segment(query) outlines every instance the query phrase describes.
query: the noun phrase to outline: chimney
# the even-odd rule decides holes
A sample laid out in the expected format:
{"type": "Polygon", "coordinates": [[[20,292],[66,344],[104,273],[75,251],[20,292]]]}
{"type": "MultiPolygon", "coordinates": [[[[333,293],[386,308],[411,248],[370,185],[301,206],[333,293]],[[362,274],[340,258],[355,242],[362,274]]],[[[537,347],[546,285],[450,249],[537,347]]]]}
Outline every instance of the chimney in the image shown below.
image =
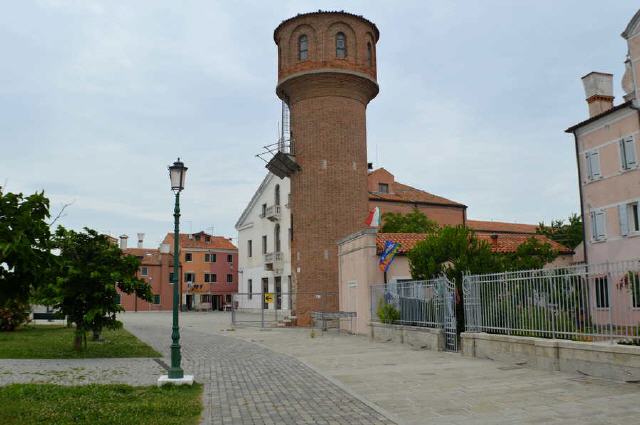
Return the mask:
{"type": "Polygon", "coordinates": [[[597,72],[592,72],[582,77],[582,80],[589,109],[589,116],[592,117],[608,110],[612,108],[614,99],[613,92],[613,74],[597,72]]]}
{"type": "Polygon", "coordinates": [[[143,241],[145,234],[143,233],[137,233],[138,240],[137,245],[138,248],[143,248],[143,241]]]}
{"type": "Polygon", "coordinates": [[[168,244],[164,244],[164,243],[160,245],[160,249],[159,249],[161,254],[166,254],[170,253],[170,245],[168,244]]]}
{"type": "Polygon", "coordinates": [[[128,237],[126,234],[122,234],[124,235],[119,236],[120,242],[120,249],[123,250],[127,249],[127,241],[128,237]]]}

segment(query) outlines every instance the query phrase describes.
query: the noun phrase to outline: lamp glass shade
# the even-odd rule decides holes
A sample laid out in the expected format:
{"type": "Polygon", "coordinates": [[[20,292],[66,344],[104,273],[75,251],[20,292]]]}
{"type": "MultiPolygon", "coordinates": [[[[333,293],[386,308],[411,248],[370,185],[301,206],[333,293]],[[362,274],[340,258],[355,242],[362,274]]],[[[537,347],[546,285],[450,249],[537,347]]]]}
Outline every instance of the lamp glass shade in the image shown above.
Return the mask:
{"type": "Polygon", "coordinates": [[[185,164],[178,159],[173,165],[168,167],[170,175],[171,189],[174,191],[183,191],[184,187],[186,172],[188,168],[183,165],[185,164]]]}

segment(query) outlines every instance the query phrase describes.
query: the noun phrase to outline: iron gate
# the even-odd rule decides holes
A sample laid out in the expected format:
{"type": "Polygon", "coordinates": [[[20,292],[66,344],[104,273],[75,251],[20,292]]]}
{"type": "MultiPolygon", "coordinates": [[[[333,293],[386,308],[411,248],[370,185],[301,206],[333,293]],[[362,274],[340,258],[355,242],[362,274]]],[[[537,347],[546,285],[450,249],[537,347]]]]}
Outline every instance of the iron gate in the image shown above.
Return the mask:
{"type": "Polygon", "coordinates": [[[231,312],[231,320],[233,325],[255,326],[264,328],[275,327],[287,327],[299,325],[307,325],[311,323],[311,313],[337,312],[338,308],[338,294],[334,292],[278,292],[234,293],[231,312]]]}
{"type": "Polygon", "coordinates": [[[455,284],[445,276],[429,280],[390,282],[386,284],[374,285],[370,286],[371,304],[371,321],[380,321],[377,313],[380,303],[393,305],[398,313],[398,318],[394,319],[393,323],[442,329],[444,338],[444,350],[458,352],[457,313],[456,315],[457,301],[455,284]]]}
{"type": "Polygon", "coordinates": [[[445,342],[445,350],[457,352],[458,348],[457,322],[456,311],[456,291],[455,284],[445,277],[442,277],[441,289],[443,293],[442,300],[444,304],[443,313],[443,327],[445,342]]]}

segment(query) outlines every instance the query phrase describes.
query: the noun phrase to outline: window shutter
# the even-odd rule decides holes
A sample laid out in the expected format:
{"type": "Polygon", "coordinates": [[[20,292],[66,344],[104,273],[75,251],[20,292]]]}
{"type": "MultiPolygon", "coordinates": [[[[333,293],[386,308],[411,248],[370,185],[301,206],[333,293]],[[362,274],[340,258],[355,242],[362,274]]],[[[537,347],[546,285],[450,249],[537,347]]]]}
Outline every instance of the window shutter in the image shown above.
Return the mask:
{"type": "Polygon", "coordinates": [[[603,211],[599,211],[597,212],[596,213],[596,220],[597,240],[602,240],[606,238],[605,227],[605,212],[603,211]]]}
{"type": "Polygon", "coordinates": [[[591,154],[590,152],[586,152],[585,154],[585,158],[587,173],[587,178],[588,180],[592,180],[593,178],[593,174],[591,166],[591,160],[590,158],[591,154]]]}
{"type": "Polygon", "coordinates": [[[595,211],[591,211],[590,213],[591,231],[592,238],[593,240],[597,240],[597,236],[596,217],[596,213],[595,211]]]}
{"type": "Polygon", "coordinates": [[[620,159],[622,168],[623,170],[627,170],[628,168],[626,154],[625,149],[626,151],[626,144],[624,139],[621,139],[619,142],[620,159]]]}
{"type": "Polygon", "coordinates": [[[637,164],[635,148],[635,142],[633,137],[629,137],[624,140],[625,156],[627,167],[627,169],[634,168],[637,164]]]}
{"type": "Polygon", "coordinates": [[[625,204],[622,204],[618,205],[619,220],[620,226],[620,232],[622,236],[627,236],[629,232],[628,218],[627,209],[627,205],[625,204]]]}
{"type": "Polygon", "coordinates": [[[599,152],[597,151],[593,151],[590,155],[591,171],[593,180],[601,177],[600,168],[599,156],[599,152]]]}

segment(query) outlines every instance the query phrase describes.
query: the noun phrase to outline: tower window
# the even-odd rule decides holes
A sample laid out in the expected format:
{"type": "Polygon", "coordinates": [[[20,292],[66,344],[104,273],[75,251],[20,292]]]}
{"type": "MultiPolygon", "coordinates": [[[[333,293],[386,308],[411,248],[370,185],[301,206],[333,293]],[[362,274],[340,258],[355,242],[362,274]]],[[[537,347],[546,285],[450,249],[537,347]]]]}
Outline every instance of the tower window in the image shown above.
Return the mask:
{"type": "Polygon", "coordinates": [[[370,42],[368,42],[367,45],[367,62],[368,66],[372,66],[372,46],[370,42]]]}
{"type": "Polygon", "coordinates": [[[342,59],[346,58],[347,54],[346,45],[346,38],[344,33],[340,32],[336,34],[336,57],[342,59]]]}
{"type": "Polygon", "coordinates": [[[299,37],[298,42],[299,46],[299,60],[303,61],[308,59],[308,40],[307,36],[303,34],[299,37]]]}

